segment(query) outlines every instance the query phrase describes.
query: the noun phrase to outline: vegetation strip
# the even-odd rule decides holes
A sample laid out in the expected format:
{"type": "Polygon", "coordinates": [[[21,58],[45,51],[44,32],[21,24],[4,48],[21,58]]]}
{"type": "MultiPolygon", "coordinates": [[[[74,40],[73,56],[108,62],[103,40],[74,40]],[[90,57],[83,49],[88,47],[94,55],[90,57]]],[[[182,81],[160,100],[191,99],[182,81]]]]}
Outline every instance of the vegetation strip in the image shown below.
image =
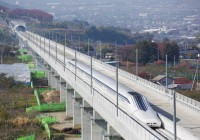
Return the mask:
{"type": "Polygon", "coordinates": [[[57,121],[58,120],[54,117],[40,116],[38,116],[39,119],[41,124],[42,124],[45,129],[46,132],[49,139],[51,139],[51,132],[48,124],[56,123],[57,121]]]}
{"type": "Polygon", "coordinates": [[[16,139],[18,140],[35,140],[35,135],[33,133],[33,135],[22,137],[16,139]]]}

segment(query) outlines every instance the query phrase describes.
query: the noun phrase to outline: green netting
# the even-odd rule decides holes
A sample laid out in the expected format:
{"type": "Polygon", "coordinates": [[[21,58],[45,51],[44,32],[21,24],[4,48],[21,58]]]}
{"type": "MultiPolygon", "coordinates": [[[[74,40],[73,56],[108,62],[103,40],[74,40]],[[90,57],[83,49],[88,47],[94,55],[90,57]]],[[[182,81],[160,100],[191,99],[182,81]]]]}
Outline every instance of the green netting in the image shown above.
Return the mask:
{"type": "Polygon", "coordinates": [[[51,139],[51,133],[49,127],[49,125],[44,121],[42,121],[42,125],[44,126],[46,132],[49,139],[51,139]]]}
{"type": "Polygon", "coordinates": [[[39,105],[42,104],[40,102],[40,98],[38,94],[37,90],[34,90],[34,94],[36,98],[38,106],[39,105]]]}
{"type": "Polygon", "coordinates": [[[56,117],[49,116],[51,117],[47,116],[41,115],[37,117],[42,121],[42,120],[49,124],[50,123],[56,123],[57,121],[56,117]]]}
{"type": "Polygon", "coordinates": [[[57,121],[58,120],[54,117],[46,117],[41,120],[43,120],[48,123],[56,123],[57,121]]]}
{"type": "Polygon", "coordinates": [[[27,52],[27,50],[25,49],[20,49],[17,51],[22,52],[27,52]]]}
{"type": "Polygon", "coordinates": [[[51,139],[51,132],[48,124],[51,123],[56,123],[57,121],[56,117],[53,117],[45,116],[42,115],[37,117],[39,118],[41,123],[45,129],[46,132],[49,139],[51,139]]]}
{"type": "Polygon", "coordinates": [[[45,78],[45,71],[41,70],[35,70],[31,72],[32,79],[33,78],[45,78]]]}
{"type": "Polygon", "coordinates": [[[19,54],[23,54],[28,52],[26,51],[28,50],[22,49],[17,50],[21,53],[19,54]]]}
{"type": "Polygon", "coordinates": [[[22,137],[16,139],[18,140],[35,140],[35,135],[33,133],[33,135],[22,137]]]}
{"type": "Polygon", "coordinates": [[[65,111],[66,108],[65,103],[54,103],[50,104],[44,104],[40,105],[27,108],[26,107],[26,112],[32,112],[36,111],[41,112],[52,112],[61,111],[65,111]]]}
{"type": "Polygon", "coordinates": [[[33,87],[33,83],[32,80],[30,85],[32,89],[34,86],[33,87]]]}
{"type": "Polygon", "coordinates": [[[17,57],[20,59],[22,59],[23,62],[27,63],[32,61],[32,56],[28,55],[21,55],[17,57]]]}

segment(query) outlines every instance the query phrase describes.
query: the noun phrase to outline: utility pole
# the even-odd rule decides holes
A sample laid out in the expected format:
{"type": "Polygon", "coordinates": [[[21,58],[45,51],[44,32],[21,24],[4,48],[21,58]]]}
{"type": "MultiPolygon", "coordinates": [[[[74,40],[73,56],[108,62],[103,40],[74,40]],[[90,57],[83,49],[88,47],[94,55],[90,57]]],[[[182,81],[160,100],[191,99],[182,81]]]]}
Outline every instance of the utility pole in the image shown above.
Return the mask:
{"type": "Polygon", "coordinates": [[[45,52],[45,31],[43,32],[44,34],[44,54],[45,52]]]}
{"type": "Polygon", "coordinates": [[[54,38],[54,34],[52,29],[52,35],[51,39],[53,42],[54,38]]]}
{"type": "Polygon", "coordinates": [[[57,40],[58,36],[57,38],[57,32],[56,35],[56,63],[57,61],[57,40]]]}
{"type": "Polygon", "coordinates": [[[101,44],[101,40],[100,42],[100,61],[102,61],[102,53],[101,44]]]}
{"type": "Polygon", "coordinates": [[[80,35],[79,37],[79,50],[80,48],[80,35]]]}
{"type": "Polygon", "coordinates": [[[174,140],[177,140],[176,125],[176,93],[177,92],[173,91],[173,113],[174,111],[173,115],[174,113],[173,118],[174,132],[174,140]]]}
{"type": "Polygon", "coordinates": [[[50,57],[50,41],[51,35],[51,31],[49,29],[49,59],[50,57]]]}
{"type": "Polygon", "coordinates": [[[167,72],[168,68],[168,59],[166,54],[166,66],[165,64],[166,68],[166,75],[165,73],[166,79],[166,86],[165,89],[167,93],[168,85],[168,70],[167,72]]]}
{"type": "Polygon", "coordinates": [[[77,51],[75,49],[75,80],[76,82],[77,74],[77,51]]]}
{"type": "Polygon", "coordinates": [[[174,57],[174,67],[176,65],[175,60],[175,54],[174,57]]]}
{"type": "Polygon", "coordinates": [[[127,58],[126,70],[128,72],[129,63],[127,58]]]}
{"type": "Polygon", "coordinates": [[[117,118],[118,116],[119,102],[119,98],[118,85],[119,84],[118,81],[118,49],[116,45],[116,44],[115,42],[116,52],[116,108],[117,106],[116,112],[117,118]]]}
{"type": "Polygon", "coordinates": [[[199,60],[200,54],[198,54],[198,58],[196,64],[197,62],[197,64],[196,68],[197,66],[196,71],[194,76],[193,83],[191,89],[192,92],[194,86],[196,77],[197,77],[197,90],[199,90],[198,78],[199,74],[198,76],[199,66],[199,60]]]}
{"type": "Polygon", "coordinates": [[[92,96],[93,83],[92,81],[93,77],[93,69],[92,71],[93,67],[92,64],[93,66],[92,56],[90,57],[91,63],[90,61],[91,65],[91,94],[92,96]]]}
{"type": "Polygon", "coordinates": [[[1,49],[1,64],[3,64],[3,49],[1,49]]]}
{"type": "Polygon", "coordinates": [[[40,36],[40,52],[41,50],[41,34],[40,36]]]}
{"type": "Polygon", "coordinates": [[[136,75],[138,78],[138,49],[136,49],[136,75]]]}
{"type": "Polygon", "coordinates": [[[65,65],[66,61],[66,51],[65,53],[66,49],[66,32],[65,35],[65,39],[64,52],[64,70],[65,72],[65,67],[66,63],[65,65]]]}
{"type": "Polygon", "coordinates": [[[199,78],[198,79],[199,76],[199,60],[197,60],[197,92],[199,89],[199,82],[198,84],[199,78]]]}
{"type": "Polygon", "coordinates": [[[71,34],[71,45],[73,41],[73,36],[71,34]]]}
{"type": "Polygon", "coordinates": [[[88,57],[89,55],[89,38],[88,40],[88,57]]]}

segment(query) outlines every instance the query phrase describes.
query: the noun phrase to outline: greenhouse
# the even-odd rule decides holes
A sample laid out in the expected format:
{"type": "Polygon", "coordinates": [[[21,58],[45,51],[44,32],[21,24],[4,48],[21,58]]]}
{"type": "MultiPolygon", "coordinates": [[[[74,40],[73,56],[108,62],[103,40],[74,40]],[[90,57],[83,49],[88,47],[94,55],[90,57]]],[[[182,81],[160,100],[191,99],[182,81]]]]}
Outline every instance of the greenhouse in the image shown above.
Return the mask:
{"type": "Polygon", "coordinates": [[[27,84],[29,84],[31,80],[31,76],[30,71],[28,65],[21,63],[17,63],[13,64],[0,64],[0,73],[4,73],[7,74],[7,77],[14,77],[15,82],[21,82],[27,84]]]}

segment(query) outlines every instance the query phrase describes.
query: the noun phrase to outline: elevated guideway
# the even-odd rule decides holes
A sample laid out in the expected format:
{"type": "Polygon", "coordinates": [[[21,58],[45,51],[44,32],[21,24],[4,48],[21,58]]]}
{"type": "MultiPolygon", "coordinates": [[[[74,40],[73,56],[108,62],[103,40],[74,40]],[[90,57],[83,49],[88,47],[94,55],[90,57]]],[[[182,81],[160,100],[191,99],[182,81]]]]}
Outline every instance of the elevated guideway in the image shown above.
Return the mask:
{"type": "MultiPolygon", "coordinates": [[[[119,70],[119,82],[131,88],[135,91],[147,97],[148,100],[151,104],[154,109],[160,114],[162,119],[163,115],[165,118],[172,119],[173,110],[172,103],[172,91],[170,90],[165,91],[163,87],[157,85],[128,73],[122,70],[119,70]]],[[[24,41],[26,41],[29,45],[34,50],[40,55],[47,55],[48,58],[51,59],[50,55],[55,55],[57,60],[61,60],[63,62],[68,60],[66,59],[74,59],[76,53],[76,59],[90,66],[90,57],[75,51],[69,48],[65,47],[65,53],[64,52],[64,46],[61,45],[32,33],[28,32],[23,34],[19,33],[19,37],[24,41]],[[64,53],[66,58],[63,57],[64,53]]],[[[200,106],[199,102],[193,100],[177,93],[177,123],[181,128],[177,130],[178,135],[187,138],[186,135],[194,136],[195,140],[200,138],[200,116],[199,112],[200,110],[199,106],[200,106]],[[183,131],[186,132],[184,136],[183,131]],[[184,130],[182,130],[183,126],[184,130]]],[[[93,68],[114,79],[115,79],[115,68],[111,66],[99,61],[100,60],[93,59],[93,68]]],[[[168,133],[172,134],[173,128],[169,125],[165,124],[166,130],[168,127],[168,133]]],[[[56,63],[55,67],[58,67],[56,63]]],[[[146,131],[151,131],[147,129],[146,131]]],[[[55,62],[55,57],[54,60],[55,62]]]]}

